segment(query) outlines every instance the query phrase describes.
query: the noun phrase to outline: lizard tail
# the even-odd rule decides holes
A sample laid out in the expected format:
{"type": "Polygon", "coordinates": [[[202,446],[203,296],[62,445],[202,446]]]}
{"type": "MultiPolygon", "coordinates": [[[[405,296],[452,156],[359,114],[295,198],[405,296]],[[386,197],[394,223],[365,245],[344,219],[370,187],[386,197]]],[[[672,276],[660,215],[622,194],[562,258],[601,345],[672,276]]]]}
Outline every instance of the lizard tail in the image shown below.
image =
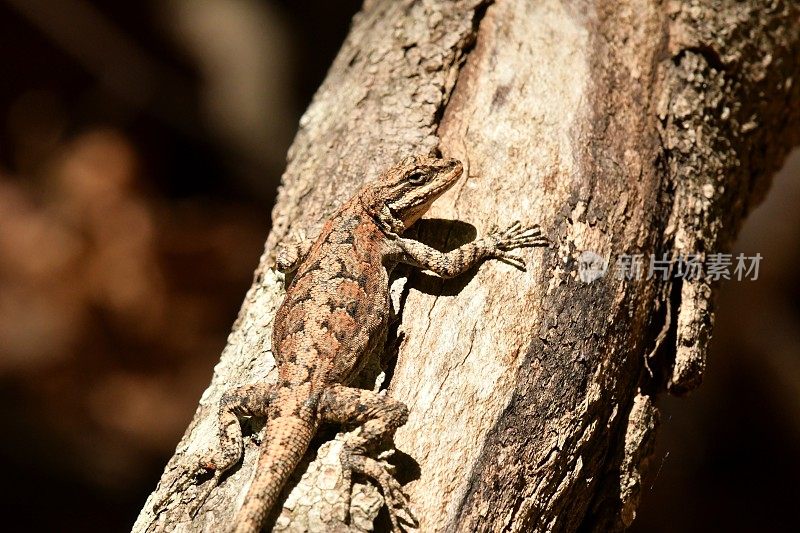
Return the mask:
{"type": "Polygon", "coordinates": [[[243,505],[235,520],[234,533],[260,533],[267,515],[275,504],[283,487],[306,451],[315,431],[313,423],[295,416],[281,416],[268,421],[255,473],[243,505]]]}

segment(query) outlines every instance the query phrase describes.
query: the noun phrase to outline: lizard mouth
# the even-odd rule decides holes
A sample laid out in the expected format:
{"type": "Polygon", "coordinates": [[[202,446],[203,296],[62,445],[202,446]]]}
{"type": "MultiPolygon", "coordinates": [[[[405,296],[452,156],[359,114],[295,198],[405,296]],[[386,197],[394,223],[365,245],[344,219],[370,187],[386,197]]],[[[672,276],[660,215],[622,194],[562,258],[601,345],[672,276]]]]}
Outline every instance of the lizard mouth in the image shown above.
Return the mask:
{"type": "Polygon", "coordinates": [[[412,224],[422,216],[429,208],[431,204],[445,192],[454,185],[463,172],[463,166],[461,162],[455,159],[450,159],[445,161],[439,166],[433,179],[420,188],[413,197],[407,199],[404,205],[396,205],[386,204],[390,211],[394,216],[402,220],[407,226],[412,224]]]}
{"type": "Polygon", "coordinates": [[[408,227],[424,215],[434,201],[455,184],[463,172],[463,165],[458,159],[430,158],[424,158],[416,162],[416,166],[419,170],[409,174],[404,178],[398,179],[392,186],[396,188],[392,195],[397,197],[383,202],[384,207],[400,226],[408,227]],[[426,179],[421,184],[416,181],[420,178],[419,174],[425,175],[426,179]]]}
{"type": "Polygon", "coordinates": [[[431,187],[428,195],[434,200],[453,186],[463,173],[463,165],[458,159],[448,159],[440,172],[440,176],[431,183],[431,187]]]}

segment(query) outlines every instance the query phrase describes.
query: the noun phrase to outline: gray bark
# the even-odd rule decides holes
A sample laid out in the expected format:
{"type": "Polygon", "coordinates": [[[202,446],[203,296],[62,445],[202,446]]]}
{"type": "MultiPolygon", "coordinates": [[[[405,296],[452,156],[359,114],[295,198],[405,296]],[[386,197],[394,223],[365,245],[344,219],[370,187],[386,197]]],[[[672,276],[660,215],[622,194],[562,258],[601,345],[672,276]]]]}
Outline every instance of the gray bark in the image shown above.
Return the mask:
{"type": "MultiPolygon", "coordinates": [[[[216,530],[230,522],[251,477],[258,446],[248,441],[244,463],[215,490],[194,520],[184,513],[197,492],[173,484],[182,464],[216,443],[215,406],[225,388],[274,377],[270,338],[273,315],[283,296],[282,278],[271,269],[276,246],[297,228],[313,235],[325,218],[363,183],[403,156],[435,149],[465,162],[469,175],[438,201],[427,218],[457,220],[461,223],[426,222],[420,238],[446,249],[512,220],[541,223],[554,247],[520,252],[530,264],[526,273],[494,261],[461,278],[445,281],[406,271],[394,285],[403,339],[388,381],[389,394],[411,407],[410,420],[397,432],[394,458],[424,531],[619,530],[633,521],[657,421],[656,396],[664,391],[684,393],[700,384],[712,326],[714,285],[705,280],[664,279],[620,280],[614,274],[615,261],[621,254],[705,254],[727,250],[748,210],[759,201],[788,150],[798,142],[800,117],[800,11],[796,2],[755,0],[589,1],[424,1],[368,0],[300,125],[287,166],[262,260],[211,382],[155,493],[146,502],[133,530],[216,530]],[[588,249],[611,261],[606,275],[588,284],[577,277],[577,258],[588,249]],[[154,513],[153,502],[169,498],[166,509],[154,513]]],[[[277,530],[370,529],[381,503],[379,492],[368,483],[343,487],[337,460],[338,437],[311,449],[270,524],[277,530]]]]}

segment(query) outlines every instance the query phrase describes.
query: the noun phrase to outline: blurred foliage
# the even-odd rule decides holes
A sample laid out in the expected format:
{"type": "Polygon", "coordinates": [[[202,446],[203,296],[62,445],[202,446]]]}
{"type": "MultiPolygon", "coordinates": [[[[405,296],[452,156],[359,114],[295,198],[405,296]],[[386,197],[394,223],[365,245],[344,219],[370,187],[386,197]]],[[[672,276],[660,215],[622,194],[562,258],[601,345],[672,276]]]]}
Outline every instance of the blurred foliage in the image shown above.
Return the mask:
{"type": "Polygon", "coordinates": [[[27,531],[126,531],[194,412],[198,398],[208,382],[258,260],[269,226],[269,214],[293,129],[343,39],[358,3],[288,2],[171,0],[146,4],[77,0],[8,0],[0,3],[0,55],[8,75],[0,87],[0,415],[5,420],[0,456],[14,488],[1,500],[6,526],[27,531]]]}

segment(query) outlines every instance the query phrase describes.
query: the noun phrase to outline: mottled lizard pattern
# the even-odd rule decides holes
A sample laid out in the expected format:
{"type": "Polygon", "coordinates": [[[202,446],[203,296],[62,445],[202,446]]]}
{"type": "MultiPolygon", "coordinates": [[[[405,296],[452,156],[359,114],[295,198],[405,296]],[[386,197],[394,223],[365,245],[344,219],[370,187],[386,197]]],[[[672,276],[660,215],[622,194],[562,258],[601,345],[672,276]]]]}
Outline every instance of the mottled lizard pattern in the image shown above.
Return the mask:
{"type": "Polygon", "coordinates": [[[546,244],[537,226],[523,227],[519,222],[444,254],[401,234],[425,213],[433,201],[453,185],[462,174],[462,165],[458,160],[427,157],[409,157],[363,188],[328,220],[315,242],[299,243],[278,256],[279,269],[296,272],[275,318],[272,344],[279,376],[276,384],[259,383],[228,391],[222,398],[219,412],[220,452],[202,463],[203,468],[215,471],[215,480],[239,461],[244,450],[239,417],[260,416],[267,420],[256,471],[243,505],[234,519],[233,530],[239,533],[259,531],[288,478],[302,458],[321,422],[358,426],[345,440],[340,460],[347,475],[355,471],[373,480],[381,487],[394,530],[399,530],[398,512],[415,521],[398,481],[370,453],[408,419],[408,409],[403,403],[386,396],[349,386],[362,366],[376,350],[383,350],[390,313],[389,277],[397,263],[407,263],[446,278],[461,274],[486,258],[499,258],[524,269],[524,262],[508,250],[546,244]]]}

